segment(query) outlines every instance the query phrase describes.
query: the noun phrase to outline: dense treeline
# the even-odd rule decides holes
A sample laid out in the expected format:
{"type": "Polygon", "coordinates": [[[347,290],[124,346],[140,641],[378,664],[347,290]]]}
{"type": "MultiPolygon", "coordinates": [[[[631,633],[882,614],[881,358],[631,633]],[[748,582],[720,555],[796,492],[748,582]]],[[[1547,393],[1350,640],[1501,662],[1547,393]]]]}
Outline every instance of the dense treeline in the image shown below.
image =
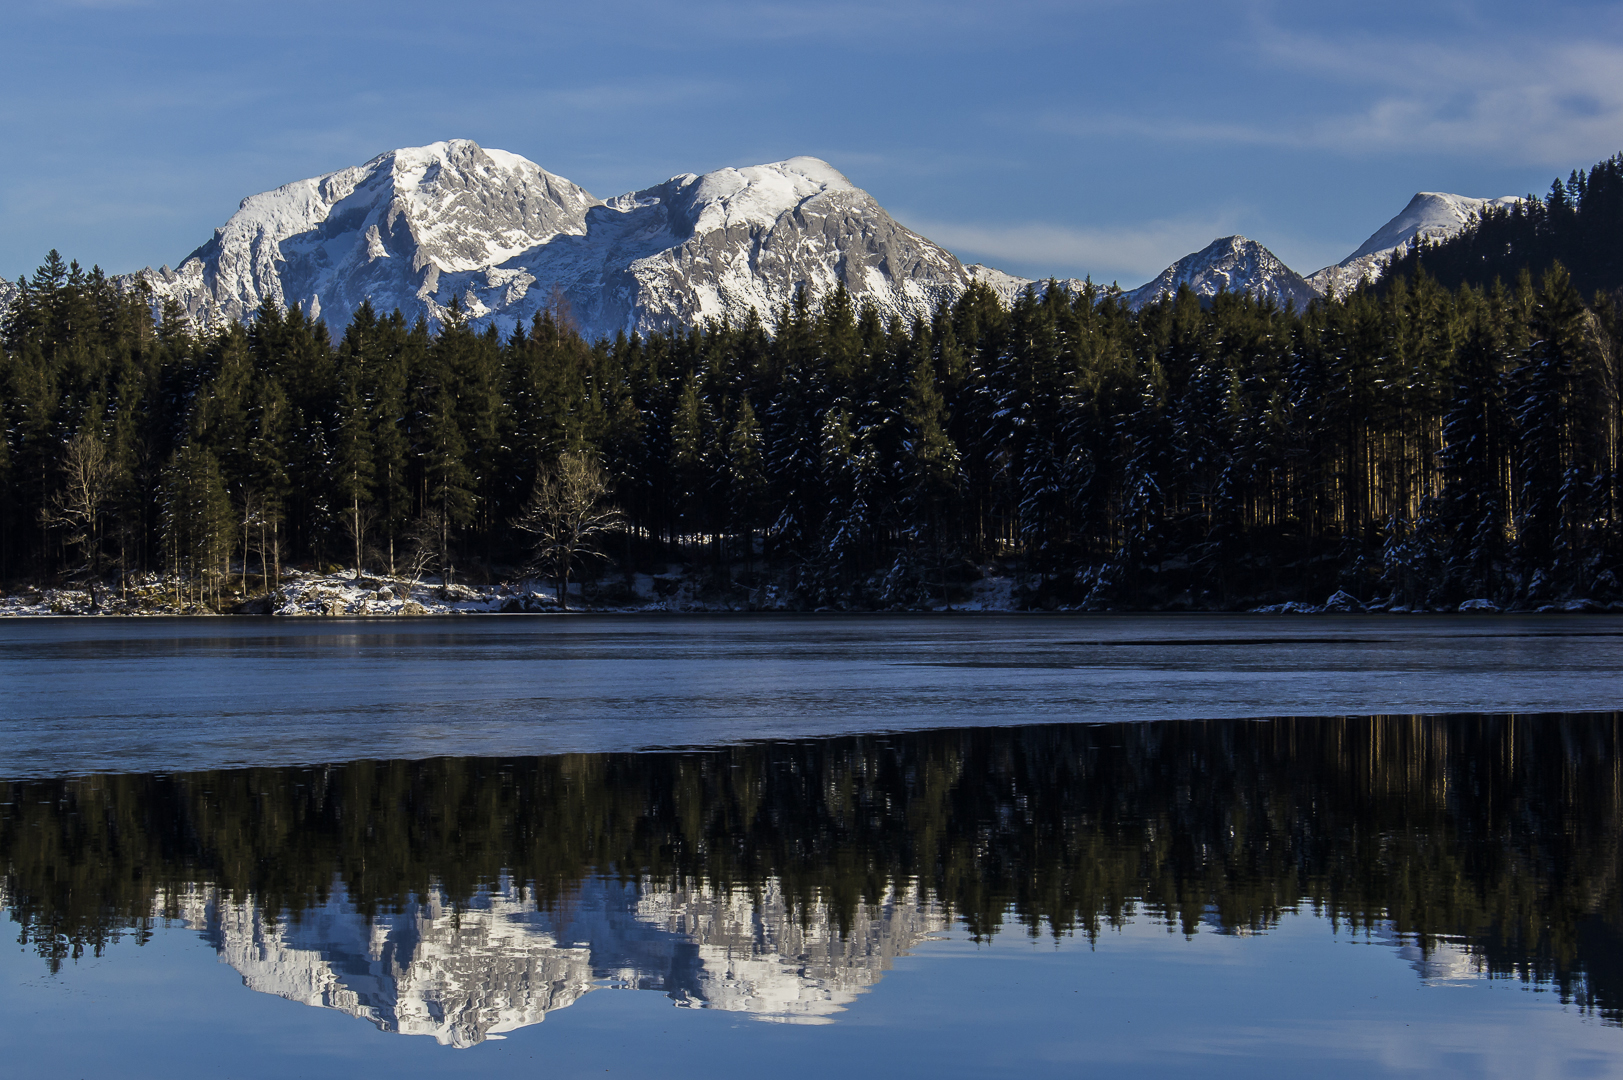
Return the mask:
{"type": "Polygon", "coordinates": [[[1398,933],[1468,942],[1493,972],[1551,981],[1614,1020],[1623,1019],[1623,893],[1618,876],[1623,797],[1616,766],[1623,727],[1618,715],[1557,717],[1372,718],[1047,726],[836,738],[705,751],[381,762],[13,782],[0,787],[0,891],[25,941],[54,963],[150,926],[165,902],[195,886],[213,886],[278,918],[320,906],[338,888],[365,913],[392,910],[436,887],[457,904],[506,877],[533,887],[542,905],[562,904],[592,874],[750,891],[775,881],[798,908],[823,900],[846,926],[858,906],[915,883],[984,936],[1013,920],[1026,931],[1094,934],[1142,909],[1192,934],[1205,922],[1232,929],[1270,927],[1285,911],[1307,906],[1358,928],[1388,921],[1398,933]]]}
{"type": "Polygon", "coordinates": [[[1524,268],[1537,276],[1560,263],[1584,296],[1598,291],[1611,292],[1623,286],[1623,157],[1622,153],[1585,171],[1574,170],[1565,183],[1556,178],[1544,199],[1530,195],[1512,207],[1488,206],[1473,226],[1446,240],[1417,246],[1392,262],[1387,271],[1390,277],[1412,279],[1423,270],[1451,289],[1467,282],[1483,288],[1496,280],[1513,281],[1524,268]]]}
{"type": "Polygon", "coordinates": [[[598,460],[628,527],[610,550],[622,569],[661,569],[674,556],[713,573],[771,574],[805,606],[913,605],[941,600],[989,560],[1029,574],[1028,604],[1224,607],[1265,599],[1321,601],[1337,589],[1394,604],[1452,604],[1479,597],[1524,604],[1619,592],[1619,310],[1584,298],[1559,265],[1539,279],[1446,290],[1426,275],[1296,312],[1230,294],[1204,305],[1187,291],[1133,313],[1110,293],[1030,290],[1009,309],[979,286],[926,323],[892,325],[842,291],[740,324],[586,344],[553,312],[504,336],[452,316],[438,329],[361,309],[333,346],[326,327],[268,302],[249,325],[196,334],[172,305],[154,321],[149,299],[52,255],[23,287],[3,325],[0,576],[12,582],[174,571],[202,601],[274,580],[284,565],[319,563],[489,579],[524,565],[530,536],[515,526],[540,479],[567,454],[598,460]]]}

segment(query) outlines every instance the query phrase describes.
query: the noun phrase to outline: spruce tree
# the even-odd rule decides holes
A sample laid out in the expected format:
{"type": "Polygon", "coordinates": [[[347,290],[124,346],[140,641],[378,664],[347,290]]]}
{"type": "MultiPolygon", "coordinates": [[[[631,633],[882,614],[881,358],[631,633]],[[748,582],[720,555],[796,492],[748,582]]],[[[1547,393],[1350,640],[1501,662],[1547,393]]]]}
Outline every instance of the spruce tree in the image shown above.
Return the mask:
{"type": "Polygon", "coordinates": [[[177,590],[184,587],[192,604],[219,603],[221,585],[228,573],[234,526],[232,509],[216,459],[208,450],[188,441],[177,450],[165,472],[163,518],[166,547],[177,590]]]}
{"type": "Polygon", "coordinates": [[[372,412],[362,390],[360,364],[351,364],[343,374],[344,390],[335,442],[334,462],[336,487],[345,508],[346,529],[353,543],[353,564],[357,577],[363,573],[365,535],[372,516],[371,502],[375,478],[375,449],[371,422],[372,412]]]}
{"type": "Polygon", "coordinates": [[[740,401],[728,442],[727,462],[728,466],[729,528],[743,536],[743,552],[747,561],[753,562],[755,533],[762,520],[763,503],[768,491],[762,431],[747,394],[740,401]]]}
{"type": "Polygon", "coordinates": [[[1519,494],[1517,520],[1519,556],[1530,600],[1551,599],[1564,590],[1582,586],[1583,543],[1590,518],[1589,485],[1594,476],[1582,446],[1579,424],[1583,402],[1580,396],[1591,353],[1586,312],[1569,276],[1558,264],[1542,280],[1530,318],[1531,339],[1516,373],[1519,494]]]}

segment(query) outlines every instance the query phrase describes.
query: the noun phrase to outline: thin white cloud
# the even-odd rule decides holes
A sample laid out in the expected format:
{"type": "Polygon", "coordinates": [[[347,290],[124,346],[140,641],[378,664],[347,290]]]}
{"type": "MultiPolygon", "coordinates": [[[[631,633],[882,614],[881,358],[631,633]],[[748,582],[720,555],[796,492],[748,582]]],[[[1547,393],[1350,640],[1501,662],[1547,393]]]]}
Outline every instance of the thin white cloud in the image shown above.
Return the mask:
{"type": "Polygon", "coordinates": [[[1320,145],[1364,149],[1487,151],[1530,162],[1565,161],[1614,151],[1623,144],[1623,45],[1601,39],[1539,39],[1529,35],[1446,44],[1369,37],[1337,40],[1267,29],[1258,44],[1276,61],[1372,91],[1372,99],[1357,108],[1318,120],[1305,128],[1308,140],[1320,145]]]}
{"type": "Polygon", "coordinates": [[[1227,215],[1203,220],[1162,220],[1137,226],[1104,228],[1076,228],[1047,223],[987,224],[907,219],[908,227],[942,245],[969,262],[983,262],[994,266],[1015,265],[1038,268],[1030,272],[1060,276],[1091,276],[1103,284],[1117,279],[1123,285],[1136,285],[1153,278],[1174,261],[1209,244],[1214,238],[1235,233],[1235,217],[1227,215]]]}
{"type": "Polygon", "coordinates": [[[1600,37],[1545,39],[1524,35],[1444,42],[1371,36],[1330,38],[1262,25],[1250,42],[1265,64],[1297,72],[1308,82],[1340,103],[1311,113],[1293,111],[1282,101],[1265,120],[1204,117],[1197,111],[1049,111],[1035,117],[1040,129],[1082,137],[1124,135],[1177,143],[1322,149],[1352,153],[1411,152],[1490,154],[1505,162],[1569,166],[1607,156],[1623,148],[1623,45],[1600,37]]]}

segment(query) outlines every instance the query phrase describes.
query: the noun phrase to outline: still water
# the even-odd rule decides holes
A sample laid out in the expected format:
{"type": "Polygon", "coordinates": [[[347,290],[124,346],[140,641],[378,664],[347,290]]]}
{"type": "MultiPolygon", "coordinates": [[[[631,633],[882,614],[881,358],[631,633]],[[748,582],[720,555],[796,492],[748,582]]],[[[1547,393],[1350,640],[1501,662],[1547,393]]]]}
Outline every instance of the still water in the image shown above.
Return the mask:
{"type": "Polygon", "coordinates": [[[777,617],[753,616],[319,620],[315,619],[0,619],[0,778],[94,771],[149,771],[388,758],[637,750],[852,733],[1061,721],[1248,718],[1335,715],[1607,711],[1623,707],[1623,616],[1373,616],[777,617]]]}
{"type": "Polygon", "coordinates": [[[1608,619],[1086,618],[1042,619],[525,619],[434,622],[64,621],[0,625],[0,897],[13,929],[0,951],[0,1060],[7,1075],[142,1076],[658,1075],[1623,1076],[1623,694],[1623,623],[1608,619]]]}

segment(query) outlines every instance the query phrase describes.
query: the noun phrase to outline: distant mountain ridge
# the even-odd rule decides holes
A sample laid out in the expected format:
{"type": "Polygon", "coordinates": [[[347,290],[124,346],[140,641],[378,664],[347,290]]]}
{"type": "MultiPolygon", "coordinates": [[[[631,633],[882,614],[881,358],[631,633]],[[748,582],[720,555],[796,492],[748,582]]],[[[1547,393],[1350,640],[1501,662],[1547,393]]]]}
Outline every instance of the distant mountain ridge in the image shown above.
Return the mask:
{"type": "MultiPolygon", "coordinates": [[[[1177,260],[1150,282],[1123,293],[1127,304],[1135,309],[1176,293],[1179,287],[1187,284],[1199,297],[1208,298],[1220,291],[1241,292],[1282,305],[1289,301],[1299,310],[1312,300],[1328,296],[1342,299],[1360,285],[1377,281],[1389,261],[1406,253],[1418,237],[1429,242],[1446,239],[1462,233],[1486,207],[1509,207],[1521,201],[1515,197],[1481,199],[1443,193],[1421,192],[1343,261],[1302,277],[1261,244],[1238,235],[1218,239],[1203,249],[1177,260]]],[[[989,286],[1008,304],[1028,286],[1046,287],[1046,283],[1017,277],[977,264],[968,268],[974,278],[989,286]]],[[[1056,282],[1074,295],[1083,283],[1073,278],[1056,282]]]]}
{"type": "MultiPolygon", "coordinates": [[[[839,285],[887,318],[924,319],[978,282],[1011,305],[1027,287],[1047,285],[979,264],[965,266],[954,254],[896,222],[873,198],[824,161],[811,157],[682,176],[607,201],[515,154],[454,140],[382,153],[368,162],[250,196],[212,238],[171,268],[144,271],[159,301],[173,299],[203,330],[249,319],[266,300],[326,320],[336,336],[362,303],[440,324],[455,305],[471,322],[508,332],[545,309],[566,308],[586,338],[691,327],[716,319],[744,321],[752,310],[766,323],[804,287],[817,299],[839,285]]],[[[1379,276],[1390,257],[1403,255],[1418,237],[1435,241],[1459,234],[1484,207],[1518,203],[1422,191],[1346,259],[1303,278],[1262,245],[1243,236],[1225,237],[1176,261],[1151,281],[1121,294],[1134,309],[1187,285],[1201,297],[1236,291],[1300,308],[1321,295],[1340,297],[1379,276]]],[[[0,311],[16,296],[17,286],[0,278],[0,311]]],[[[1087,283],[1068,277],[1057,283],[1074,297],[1087,283]]]]}

